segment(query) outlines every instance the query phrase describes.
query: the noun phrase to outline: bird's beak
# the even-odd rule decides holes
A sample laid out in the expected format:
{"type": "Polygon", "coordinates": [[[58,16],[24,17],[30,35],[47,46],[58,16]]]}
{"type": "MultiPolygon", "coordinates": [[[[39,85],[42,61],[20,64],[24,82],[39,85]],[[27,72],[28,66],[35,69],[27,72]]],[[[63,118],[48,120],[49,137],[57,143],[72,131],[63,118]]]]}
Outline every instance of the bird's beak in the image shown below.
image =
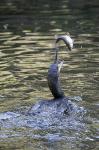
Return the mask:
{"type": "Polygon", "coordinates": [[[63,65],[64,61],[62,61],[58,63],[58,71],[60,74],[60,71],[63,65]]]}

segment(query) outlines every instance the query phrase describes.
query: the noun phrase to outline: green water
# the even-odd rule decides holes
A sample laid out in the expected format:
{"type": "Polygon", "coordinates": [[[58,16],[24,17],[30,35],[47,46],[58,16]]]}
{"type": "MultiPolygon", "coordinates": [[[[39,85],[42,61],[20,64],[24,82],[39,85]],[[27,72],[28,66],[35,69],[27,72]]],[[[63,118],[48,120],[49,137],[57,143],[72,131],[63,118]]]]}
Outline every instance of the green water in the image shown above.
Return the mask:
{"type": "Polygon", "coordinates": [[[63,45],[59,53],[59,57],[64,60],[64,66],[61,73],[61,78],[62,86],[64,90],[66,96],[75,97],[75,102],[86,110],[86,116],[82,121],[85,127],[85,130],[75,130],[75,126],[71,131],[70,129],[58,130],[57,128],[44,130],[45,129],[35,129],[31,127],[22,126],[18,127],[17,126],[9,127],[7,123],[6,124],[7,118],[3,123],[3,125],[0,121],[0,150],[9,150],[13,149],[22,150],[40,150],[57,150],[55,149],[64,150],[69,150],[71,149],[78,150],[82,149],[87,150],[99,150],[99,122],[98,118],[99,112],[99,101],[98,103],[99,95],[99,3],[97,0],[93,2],[94,1],[75,0],[75,2],[72,0],[53,1],[51,0],[47,2],[43,0],[42,3],[40,0],[27,2],[25,1],[10,1],[2,2],[0,5],[0,113],[11,111],[9,112],[23,112],[27,111],[29,107],[36,102],[41,99],[51,99],[52,96],[48,88],[47,81],[47,72],[50,64],[52,63],[54,55],[53,47],[55,34],[63,34],[66,32],[70,32],[71,36],[74,40],[74,49],[70,52],[66,52],[63,45]],[[40,135],[37,137],[35,136],[40,135]]]}

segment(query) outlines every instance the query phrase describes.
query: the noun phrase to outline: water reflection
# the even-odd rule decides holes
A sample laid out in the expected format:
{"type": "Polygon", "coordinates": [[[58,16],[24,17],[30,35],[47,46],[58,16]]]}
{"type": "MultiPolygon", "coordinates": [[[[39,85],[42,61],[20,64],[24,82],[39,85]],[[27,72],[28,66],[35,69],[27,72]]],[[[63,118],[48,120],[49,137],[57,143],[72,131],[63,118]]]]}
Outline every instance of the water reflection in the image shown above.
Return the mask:
{"type": "MultiPolygon", "coordinates": [[[[98,149],[98,141],[99,139],[98,134],[99,120],[98,122],[99,106],[98,102],[99,96],[99,55],[98,51],[99,43],[99,14],[99,1],[92,2],[79,0],[79,2],[76,0],[75,3],[71,0],[70,1],[66,0],[58,1],[43,2],[37,1],[31,1],[24,5],[26,2],[25,0],[21,2],[17,1],[6,3],[6,6],[3,1],[0,7],[0,11],[2,15],[0,15],[0,112],[15,112],[15,118],[9,121],[9,118],[3,120],[3,124],[0,122],[1,129],[0,134],[2,136],[0,140],[0,145],[2,149],[12,148],[23,149],[27,147],[27,149],[67,149],[98,149]],[[41,99],[51,99],[52,96],[48,88],[47,81],[46,77],[47,75],[48,68],[53,59],[54,54],[53,49],[54,34],[63,34],[67,31],[70,32],[75,41],[74,50],[70,53],[66,53],[64,45],[61,47],[60,58],[65,60],[64,68],[61,73],[61,79],[62,85],[66,95],[71,97],[78,96],[82,99],[75,100],[76,104],[83,107],[86,111],[86,115],[79,121],[80,125],[84,125],[84,131],[79,128],[76,130],[69,128],[70,127],[61,130],[57,130],[57,127],[52,129],[44,130],[43,128],[40,130],[36,130],[31,127],[26,127],[26,124],[22,126],[18,127],[17,122],[18,120],[16,116],[16,112],[21,113],[27,111],[30,106],[37,101],[41,99]],[[17,124],[12,127],[12,121],[17,124]],[[8,15],[12,13],[14,15],[8,15]],[[23,10],[23,6],[25,7],[23,10]]],[[[25,118],[23,114],[22,118],[23,122],[28,120],[32,122],[32,118],[25,118]]],[[[73,120],[71,120],[72,124],[73,126],[73,120]]]]}

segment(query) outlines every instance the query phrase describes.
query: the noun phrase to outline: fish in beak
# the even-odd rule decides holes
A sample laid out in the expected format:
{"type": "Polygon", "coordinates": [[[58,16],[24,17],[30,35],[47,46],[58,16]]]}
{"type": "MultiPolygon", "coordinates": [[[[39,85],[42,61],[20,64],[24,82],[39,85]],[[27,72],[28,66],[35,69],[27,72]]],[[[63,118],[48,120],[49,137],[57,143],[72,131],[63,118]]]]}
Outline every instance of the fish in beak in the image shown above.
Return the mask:
{"type": "Polygon", "coordinates": [[[64,34],[66,35],[55,36],[56,41],[56,45],[59,41],[63,41],[66,45],[68,47],[68,51],[69,49],[70,51],[74,48],[73,47],[74,40],[71,38],[69,33],[64,34]]]}

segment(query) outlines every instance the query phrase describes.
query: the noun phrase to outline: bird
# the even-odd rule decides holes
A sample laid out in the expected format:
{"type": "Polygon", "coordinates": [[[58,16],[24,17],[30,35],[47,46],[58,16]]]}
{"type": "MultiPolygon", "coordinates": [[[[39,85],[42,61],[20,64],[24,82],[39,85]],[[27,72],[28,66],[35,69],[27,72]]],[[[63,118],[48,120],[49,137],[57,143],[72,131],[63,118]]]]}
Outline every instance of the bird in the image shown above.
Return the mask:
{"type": "Polygon", "coordinates": [[[50,90],[54,98],[54,99],[61,98],[65,97],[65,95],[62,89],[61,90],[60,81],[60,77],[59,79],[60,75],[60,71],[63,65],[63,62],[65,61],[59,61],[58,59],[58,55],[59,47],[57,46],[58,42],[62,40],[66,45],[68,49],[69,50],[71,51],[73,47],[73,41],[70,36],[71,35],[67,34],[65,35],[57,36],[56,38],[54,50],[55,50],[55,56],[54,61],[50,66],[48,70],[48,77],[47,75],[48,85],[50,90]]]}

